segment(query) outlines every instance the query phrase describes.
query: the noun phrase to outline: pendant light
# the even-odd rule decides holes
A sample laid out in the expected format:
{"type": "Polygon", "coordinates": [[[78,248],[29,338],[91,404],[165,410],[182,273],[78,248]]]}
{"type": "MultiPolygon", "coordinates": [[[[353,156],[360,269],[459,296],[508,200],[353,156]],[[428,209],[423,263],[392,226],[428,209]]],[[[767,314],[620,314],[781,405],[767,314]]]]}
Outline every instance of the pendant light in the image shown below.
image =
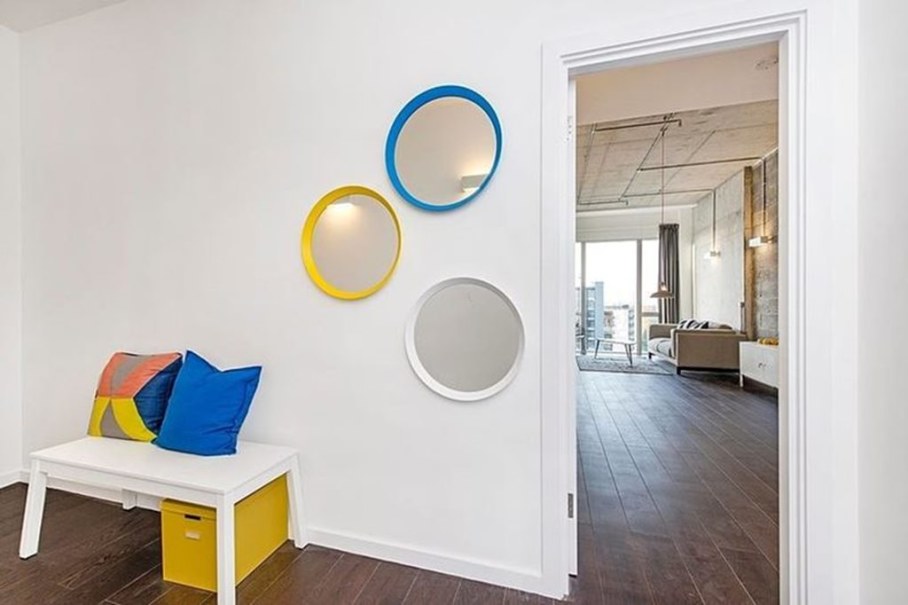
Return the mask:
{"type": "Polygon", "coordinates": [[[712,192],[712,228],[711,245],[710,249],[706,254],[704,258],[709,259],[714,259],[720,257],[720,252],[717,247],[716,242],[717,221],[716,214],[717,206],[716,191],[715,188],[712,192]]]}
{"type": "Polygon", "coordinates": [[[767,195],[767,190],[766,186],[767,180],[767,160],[764,156],[762,163],[762,175],[761,179],[762,191],[762,218],[760,230],[760,236],[751,238],[748,242],[749,247],[754,248],[760,247],[773,241],[772,237],[765,234],[766,215],[767,195]]]}
{"type": "MultiPolygon", "coordinates": [[[[668,125],[663,125],[661,132],[661,187],[660,191],[661,197],[661,208],[660,235],[661,237],[661,228],[665,223],[665,143],[665,131],[668,125]]],[[[657,291],[650,295],[650,298],[661,299],[673,298],[673,294],[664,281],[660,281],[657,291]]],[[[660,236],[660,258],[662,255],[662,241],[660,236]]]]}

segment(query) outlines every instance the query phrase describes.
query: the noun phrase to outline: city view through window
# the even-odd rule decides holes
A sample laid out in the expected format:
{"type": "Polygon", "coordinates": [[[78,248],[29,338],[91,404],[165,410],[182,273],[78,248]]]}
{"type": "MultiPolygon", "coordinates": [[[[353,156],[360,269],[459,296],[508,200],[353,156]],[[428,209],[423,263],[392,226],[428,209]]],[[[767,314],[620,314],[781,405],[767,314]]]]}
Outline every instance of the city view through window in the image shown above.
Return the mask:
{"type": "MultiPolygon", "coordinates": [[[[578,243],[575,254],[575,282],[576,298],[575,321],[578,351],[584,353],[594,351],[597,338],[632,341],[636,343],[635,352],[645,354],[650,324],[658,322],[658,302],[649,295],[658,288],[658,240],[629,240],[625,241],[578,243]]],[[[624,349],[604,343],[600,347],[600,352],[624,349]]]]}

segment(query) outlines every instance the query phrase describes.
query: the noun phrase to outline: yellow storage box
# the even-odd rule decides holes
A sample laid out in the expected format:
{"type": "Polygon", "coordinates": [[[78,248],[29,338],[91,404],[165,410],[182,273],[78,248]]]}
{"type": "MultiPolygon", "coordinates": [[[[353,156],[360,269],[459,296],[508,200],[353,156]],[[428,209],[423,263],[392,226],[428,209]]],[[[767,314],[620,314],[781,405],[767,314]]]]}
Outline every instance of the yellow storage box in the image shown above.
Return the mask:
{"type": "MultiPolygon", "coordinates": [[[[165,499],[161,505],[163,577],[165,581],[178,583],[213,592],[217,590],[216,509],[165,499]]],[[[237,503],[235,511],[236,579],[237,585],[288,539],[288,497],[286,477],[280,477],[237,503]]]]}

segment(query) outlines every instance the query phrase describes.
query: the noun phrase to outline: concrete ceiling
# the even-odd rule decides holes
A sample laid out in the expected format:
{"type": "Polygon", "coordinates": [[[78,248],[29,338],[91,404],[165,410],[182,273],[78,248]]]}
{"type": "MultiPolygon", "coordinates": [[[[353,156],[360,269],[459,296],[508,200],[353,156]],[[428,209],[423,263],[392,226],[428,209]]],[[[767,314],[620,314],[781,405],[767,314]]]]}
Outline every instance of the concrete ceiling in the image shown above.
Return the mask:
{"type": "Polygon", "coordinates": [[[681,125],[672,122],[665,131],[665,206],[683,206],[692,204],[746,166],[753,164],[778,146],[778,101],[765,101],[586,125],[577,129],[577,212],[659,206],[661,198],[661,148],[660,133],[664,119],[681,120],[681,125]],[[703,165],[671,168],[672,165],[711,162],[703,165]],[[657,125],[613,129],[617,127],[653,123],[657,125]],[[739,159],[733,162],[713,163],[718,160],[739,159]]]}
{"type": "Polygon", "coordinates": [[[74,17],[118,3],[125,0],[0,0],[0,24],[14,31],[23,32],[59,21],[74,17]]]}

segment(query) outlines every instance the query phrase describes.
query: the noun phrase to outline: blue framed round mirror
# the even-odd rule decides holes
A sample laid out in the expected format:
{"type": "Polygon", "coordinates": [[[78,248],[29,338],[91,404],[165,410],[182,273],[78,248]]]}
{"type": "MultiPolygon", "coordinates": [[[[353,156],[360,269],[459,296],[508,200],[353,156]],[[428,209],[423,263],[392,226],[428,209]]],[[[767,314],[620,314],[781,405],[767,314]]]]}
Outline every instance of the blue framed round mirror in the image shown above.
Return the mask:
{"type": "Polygon", "coordinates": [[[432,211],[448,211],[463,206],[477,197],[487,186],[494,175],[500,159],[502,146],[502,132],[499,120],[490,103],[476,91],[459,85],[443,85],[424,91],[407,103],[394,120],[387,139],[385,153],[386,168],[393,187],[406,201],[422,209],[432,211]]]}

